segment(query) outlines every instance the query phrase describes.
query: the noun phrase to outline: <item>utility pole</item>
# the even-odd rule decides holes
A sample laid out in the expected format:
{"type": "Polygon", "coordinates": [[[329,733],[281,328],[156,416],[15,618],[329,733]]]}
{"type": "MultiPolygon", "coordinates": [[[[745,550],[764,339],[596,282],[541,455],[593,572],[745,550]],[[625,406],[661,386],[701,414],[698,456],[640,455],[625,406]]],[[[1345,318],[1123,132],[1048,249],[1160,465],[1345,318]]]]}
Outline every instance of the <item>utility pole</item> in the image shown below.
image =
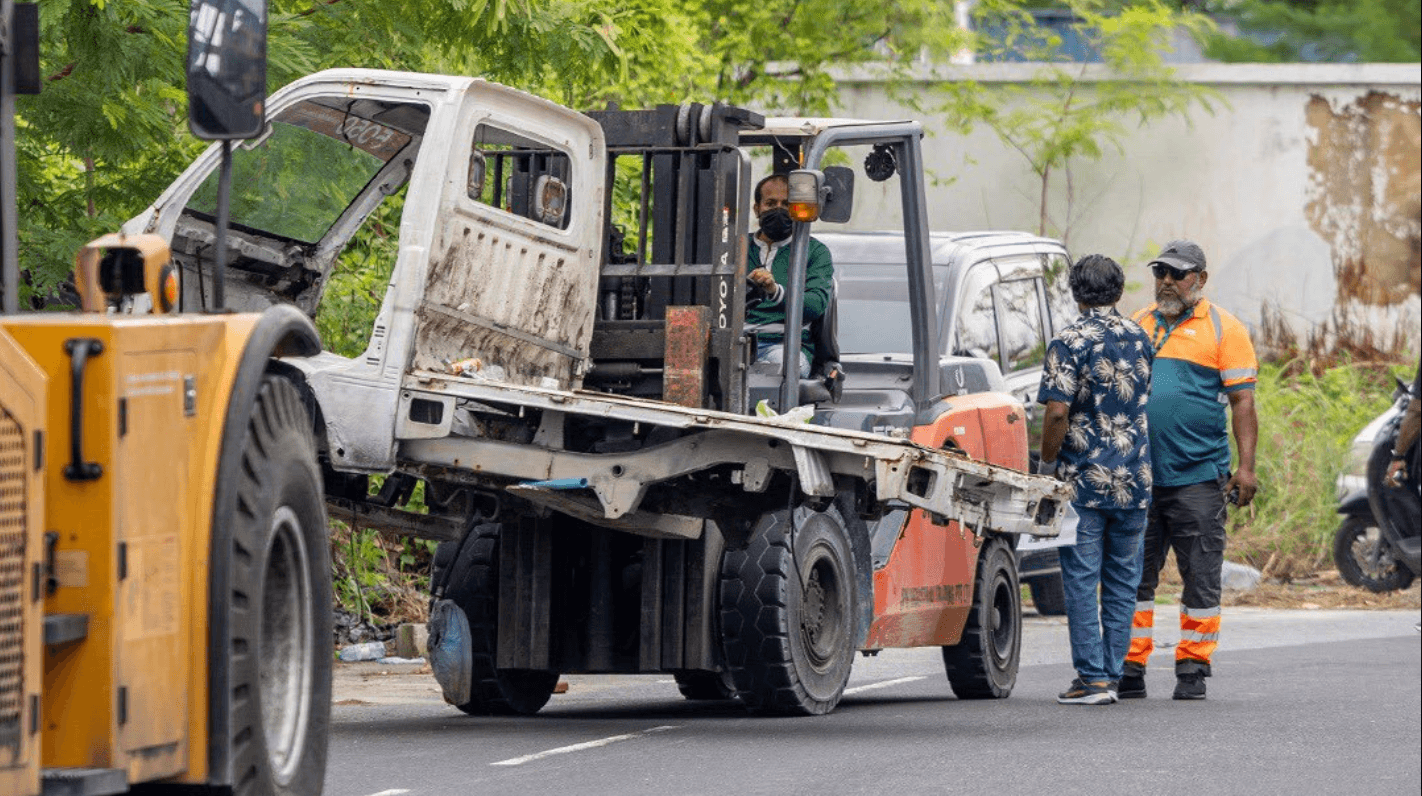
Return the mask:
{"type": "Polygon", "coordinates": [[[11,314],[18,312],[18,276],[16,231],[15,140],[13,74],[13,0],[0,0],[0,313],[11,314]]]}
{"type": "Polygon", "coordinates": [[[17,248],[17,216],[14,99],[17,94],[34,94],[39,92],[38,67],[38,5],[31,3],[15,3],[11,0],[0,0],[0,314],[18,313],[19,275],[17,248]]]}

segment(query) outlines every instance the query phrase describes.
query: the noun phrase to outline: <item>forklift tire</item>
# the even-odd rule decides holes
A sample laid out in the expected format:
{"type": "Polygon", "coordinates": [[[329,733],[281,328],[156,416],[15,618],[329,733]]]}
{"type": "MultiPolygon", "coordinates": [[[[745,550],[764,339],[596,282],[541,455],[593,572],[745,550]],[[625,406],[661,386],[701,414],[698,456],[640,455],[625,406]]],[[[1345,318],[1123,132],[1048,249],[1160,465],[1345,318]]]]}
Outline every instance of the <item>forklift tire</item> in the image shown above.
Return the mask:
{"type": "Polygon", "coordinates": [[[469,715],[531,715],[539,711],[549,700],[558,682],[559,673],[549,671],[496,669],[498,602],[498,547],[501,525],[497,523],[483,523],[472,528],[461,542],[441,542],[434,558],[439,562],[446,547],[457,550],[457,559],[451,562],[449,571],[433,573],[432,583],[439,579],[443,584],[443,597],[452,601],[464,612],[469,623],[472,652],[471,699],[457,708],[469,715]]]}
{"type": "Polygon", "coordinates": [[[267,374],[260,385],[243,438],[231,542],[228,594],[224,604],[231,656],[228,666],[230,692],[219,696],[228,701],[233,793],[319,795],[324,783],[331,702],[332,593],[324,500],[311,423],[298,390],[287,379],[267,374]]]}
{"type": "Polygon", "coordinates": [[[973,602],[959,644],[941,648],[946,672],[953,693],[960,699],[999,699],[1008,697],[1015,684],[1019,666],[1022,630],[1020,589],[1012,550],[1004,540],[994,539],[985,542],[979,554],[973,602]]]}
{"type": "Polygon", "coordinates": [[[745,549],[727,551],[723,556],[720,584],[721,620],[725,658],[738,696],[752,713],[791,715],[818,715],[830,712],[839,701],[849,677],[854,652],[855,582],[851,551],[845,523],[833,505],[823,513],[797,507],[792,528],[790,511],[782,510],[762,515],[745,549]]]}
{"type": "Polygon", "coordinates": [[[731,700],[735,698],[736,692],[725,673],[700,670],[685,670],[672,673],[678,688],[684,698],[695,701],[706,701],[731,700]]]}

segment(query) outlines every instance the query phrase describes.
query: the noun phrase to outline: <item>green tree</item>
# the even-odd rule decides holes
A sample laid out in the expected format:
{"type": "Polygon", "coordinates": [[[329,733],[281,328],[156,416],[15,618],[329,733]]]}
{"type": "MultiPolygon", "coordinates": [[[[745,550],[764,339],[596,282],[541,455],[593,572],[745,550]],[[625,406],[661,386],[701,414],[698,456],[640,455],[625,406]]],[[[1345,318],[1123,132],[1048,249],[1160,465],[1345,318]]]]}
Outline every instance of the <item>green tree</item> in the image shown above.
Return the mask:
{"type": "Polygon", "coordinates": [[[1165,116],[1184,116],[1196,103],[1210,111],[1218,96],[1205,87],[1180,82],[1163,59],[1175,30],[1185,30],[1198,37],[1213,29],[1208,17],[1194,12],[1178,10],[1158,0],[1122,4],[1099,0],[1067,0],[1065,4],[1075,15],[1074,27],[1087,47],[1101,55],[1102,64],[1063,61],[1060,36],[1036,25],[1030,14],[1014,1],[984,0],[977,9],[976,29],[996,31],[994,39],[980,38],[977,51],[993,60],[1024,57],[1036,65],[1034,75],[1024,83],[989,86],[968,80],[948,79],[939,83],[936,96],[918,103],[921,109],[941,115],[951,129],[966,133],[979,123],[988,126],[1010,150],[1020,154],[1037,180],[1038,232],[1068,239],[1072,222],[1071,164],[1076,159],[1100,160],[1109,149],[1120,151],[1130,123],[1142,126],[1165,116]],[[1051,211],[1052,186],[1059,175],[1067,183],[1065,216],[1054,220],[1051,211]]]}
{"type": "MultiPolygon", "coordinates": [[[[40,8],[42,93],[17,100],[17,185],[21,268],[30,282],[22,294],[49,295],[69,273],[74,253],[84,242],[113,229],[150,203],[204,145],[187,133],[184,73],[188,3],[178,0],[55,0],[40,8]]],[[[611,0],[432,0],[275,0],[269,8],[268,85],[273,89],[314,70],[341,65],[427,70],[456,53],[466,67],[531,90],[554,85],[550,75],[568,73],[585,92],[614,81],[626,65],[606,25],[617,20],[611,0]]]]}
{"type": "Polygon", "coordinates": [[[1339,61],[1346,62],[1396,62],[1415,63],[1422,59],[1422,3],[1417,0],[1225,0],[1201,4],[1203,10],[1237,23],[1238,35],[1220,31],[1209,36],[1205,52],[1209,57],[1232,62],[1339,61]]]}
{"type": "Polygon", "coordinates": [[[714,96],[724,101],[758,108],[779,109],[811,115],[830,112],[837,92],[830,69],[875,62],[897,69],[909,67],[922,57],[944,59],[966,41],[966,34],[955,26],[952,3],[939,0],[890,0],[878,3],[854,2],[850,0],[708,0],[703,5],[703,45],[715,63],[714,96]]]}
{"type": "MultiPolygon", "coordinates": [[[[702,4],[657,0],[271,0],[268,87],[274,89],[303,74],[335,65],[478,74],[580,109],[717,100],[756,108],[813,114],[830,112],[837,94],[832,68],[876,62],[899,74],[925,59],[944,60],[967,40],[954,23],[951,4],[940,0],[892,0],[872,6],[841,0],[710,0],[702,4]]],[[[187,134],[183,72],[188,4],[183,0],[51,0],[41,10],[43,93],[19,99],[20,266],[29,274],[32,292],[46,296],[68,275],[74,251],[85,241],[114,229],[153,200],[204,145],[187,134]]],[[[993,0],[994,7],[1016,9],[1016,0],[993,0]]],[[[991,121],[1011,121],[999,113],[991,121]]]]}

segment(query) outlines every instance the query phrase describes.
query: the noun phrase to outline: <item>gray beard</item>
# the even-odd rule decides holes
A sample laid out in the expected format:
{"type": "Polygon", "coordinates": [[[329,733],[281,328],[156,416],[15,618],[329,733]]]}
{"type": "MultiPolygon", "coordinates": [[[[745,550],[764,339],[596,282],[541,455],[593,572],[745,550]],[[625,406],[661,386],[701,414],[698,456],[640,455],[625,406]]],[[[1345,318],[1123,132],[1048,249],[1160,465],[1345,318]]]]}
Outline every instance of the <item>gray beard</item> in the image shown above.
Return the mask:
{"type": "Polygon", "coordinates": [[[1172,296],[1162,296],[1157,293],[1157,307],[1162,314],[1172,319],[1182,315],[1188,310],[1192,309],[1199,300],[1201,292],[1198,286],[1182,299],[1172,296]]]}
{"type": "Polygon", "coordinates": [[[1177,317],[1181,315],[1186,308],[1185,303],[1180,299],[1176,297],[1170,297],[1162,298],[1158,297],[1156,302],[1161,313],[1169,317],[1177,317]]]}

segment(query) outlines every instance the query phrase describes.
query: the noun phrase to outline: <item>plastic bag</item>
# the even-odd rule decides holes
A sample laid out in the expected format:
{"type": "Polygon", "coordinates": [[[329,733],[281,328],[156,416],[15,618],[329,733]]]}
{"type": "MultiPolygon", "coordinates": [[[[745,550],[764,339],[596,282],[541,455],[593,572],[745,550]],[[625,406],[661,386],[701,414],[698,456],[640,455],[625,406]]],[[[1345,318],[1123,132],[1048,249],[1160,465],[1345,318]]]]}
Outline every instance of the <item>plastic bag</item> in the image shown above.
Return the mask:
{"type": "Polygon", "coordinates": [[[787,425],[808,424],[814,416],[814,405],[803,405],[795,407],[785,414],[779,414],[769,406],[766,399],[761,399],[756,406],[756,415],[774,422],[787,425]]]}

